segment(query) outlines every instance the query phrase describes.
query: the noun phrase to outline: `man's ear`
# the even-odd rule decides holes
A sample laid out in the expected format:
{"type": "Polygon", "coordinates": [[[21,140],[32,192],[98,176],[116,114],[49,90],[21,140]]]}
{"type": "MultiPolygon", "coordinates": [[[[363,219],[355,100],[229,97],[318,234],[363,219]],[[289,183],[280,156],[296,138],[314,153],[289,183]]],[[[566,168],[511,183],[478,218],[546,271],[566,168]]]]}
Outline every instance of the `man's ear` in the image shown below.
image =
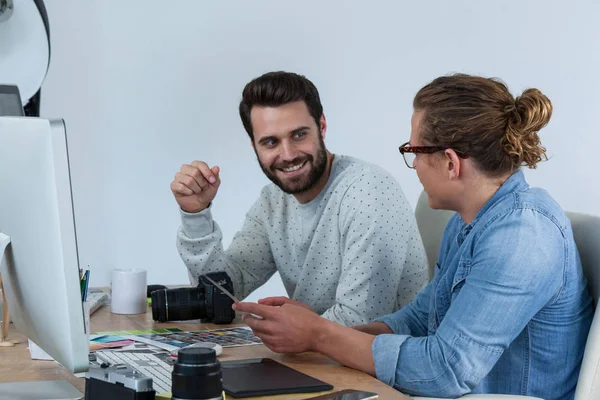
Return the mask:
{"type": "Polygon", "coordinates": [[[444,153],[446,158],[445,159],[445,163],[446,169],[448,176],[448,178],[452,180],[456,179],[460,176],[461,170],[461,158],[457,155],[455,151],[451,149],[446,149],[444,153]]]}
{"type": "Polygon", "coordinates": [[[321,133],[322,138],[325,139],[327,127],[327,123],[326,118],[324,112],[321,116],[319,123],[319,125],[321,133]]]}

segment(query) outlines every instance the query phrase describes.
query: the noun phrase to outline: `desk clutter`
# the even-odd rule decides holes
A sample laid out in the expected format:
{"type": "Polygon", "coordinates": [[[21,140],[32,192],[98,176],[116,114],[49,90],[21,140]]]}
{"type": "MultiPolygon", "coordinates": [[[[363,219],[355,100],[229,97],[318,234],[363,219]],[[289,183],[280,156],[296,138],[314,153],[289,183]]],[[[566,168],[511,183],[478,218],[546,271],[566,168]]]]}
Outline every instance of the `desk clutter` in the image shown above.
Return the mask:
{"type": "Polygon", "coordinates": [[[90,337],[90,369],[86,376],[86,398],[93,399],[111,398],[111,400],[168,398],[189,399],[223,399],[226,392],[230,397],[240,398],[276,394],[317,392],[334,389],[331,385],[304,374],[271,359],[255,359],[219,362],[217,356],[223,348],[263,344],[248,327],[232,327],[211,330],[185,331],[176,328],[162,329],[114,331],[96,333],[90,337]],[[215,347],[207,349],[206,345],[215,347]]]}
{"type": "MultiPolygon", "coordinates": [[[[248,327],[233,327],[210,330],[186,331],[176,328],[108,331],[90,335],[89,371],[78,375],[86,378],[85,398],[90,400],[107,399],[115,400],[194,399],[225,399],[298,393],[314,393],[324,400],[353,400],[372,399],[378,397],[363,397],[366,393],[354,391],[338,396],[336,392],[326,396],[315,392],[332,391],[333,386],[269,358],[257,358],[220,362],[217,357],[223,349],[262,344],[248,327]],[[215,346],[207,348],[198,344],[215,346]]],[[[110,298],[108,293],[91,291],[87,294],[88,303],[98,304],[89,310],[96,310],[107,304],[110,298]]]]}
{"type": "MultiPolygon", "coordinates": [[[[100,332],[90,335],[89,371],[75,375],[86,379],[85,398],[92,400],[107,399],[118,400],[189,399],[207,399],[243,398],[278,394],[322,392],[332,390],[333,386],[269,358],[257,358],[220,362],[217,358],[225,348],[256,345],[262,345],[262,341],[246,326],[193,331],[183,331],[177,328],[130,330],[100,332]]],[[[111,295],[107,292],[89,289],[89,268],[81,272],[81,294],[87,318],[102,306],[111,304],[111,295]]],[[[175,298],[184,296],[197,289],[173,290],[163,288],[150,292],[154,293],[153,300],[159,300],[159,309],[162,303],[155,292],[163,293],[165,300],[170,293],[175,298]]],[[[31,341],[30,350],[33,359],[52,359],[31,341]]],[[[157,303],[153,302],[153,314],[156,314],[157,303]]],[[[205,312],[203,301],[198,311],[205,312]]],[[[211,296],[224,300],[217,296],[215,290],[211,296]]],[[[223,318],[230,318],[223,312],[223,318]]],[[[223,306],[231,307],[223,301],[223,306]]]]}
{"type": "Polygon", "coordinates": [[[222,391],[235,398],[292,393],[305,393],[332,390],[333,386],[302,373],[273,360],[267,358],[219,362],[216,355],[220,353],[218,342],[224,347],[234,347],[261,343],[247,327],[188,332],[171,329],[167,332],[133,334],[129,331],[110,332],[118,335],[95,335],[91,342],[91,348],[96,350],[90,353],[90,370],[86,375],[86,399],[154,399],[155,393],[168,397],[170,392],[176,399],[223,399],[222,391]],[[198,339],[213,340],[214,348],[197,347],[198,339]]]}
{"type": "Polygon", "coordinates": [[[90,350],[93,357],[91,366],[96,364],[123,365],[153,379],[154,389],[158,392],[170,392],[170,387],[172,367],[180,350],[201,343],[213,344],[215,352],[220,354],[220,348],[233,347],[262,344],[261,340],[247,327],[236,327],[211,330],[189,331],[182,331],[178,329],[139,330],[104,332],[91,335],[90,350]]]}

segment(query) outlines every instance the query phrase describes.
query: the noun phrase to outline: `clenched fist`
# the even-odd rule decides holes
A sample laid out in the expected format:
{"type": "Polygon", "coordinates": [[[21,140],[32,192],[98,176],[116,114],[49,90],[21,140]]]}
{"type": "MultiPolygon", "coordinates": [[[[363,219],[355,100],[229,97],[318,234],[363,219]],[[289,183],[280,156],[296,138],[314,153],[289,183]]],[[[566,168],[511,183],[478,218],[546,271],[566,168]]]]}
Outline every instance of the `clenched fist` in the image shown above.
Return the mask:
{"type": "Polygon", "coordinates": [[[176,175],[170,187],[175,198],[181,209],[186,212],[191,213],[199,212],[208,207],[215,197],[220,185],[219,170],[218,166],[209,167],[205,162],[199,161],[194,161],[190,164],[184,164],[176,175]]]}

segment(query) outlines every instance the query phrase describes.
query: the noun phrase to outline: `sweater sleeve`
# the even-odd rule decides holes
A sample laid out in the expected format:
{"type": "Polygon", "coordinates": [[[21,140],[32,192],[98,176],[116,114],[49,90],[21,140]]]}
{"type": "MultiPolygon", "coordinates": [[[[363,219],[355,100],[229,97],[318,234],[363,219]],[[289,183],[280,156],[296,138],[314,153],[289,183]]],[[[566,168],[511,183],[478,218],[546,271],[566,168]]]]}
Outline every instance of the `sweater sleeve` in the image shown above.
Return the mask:
{"type": "Polygon", "coordinates": [[[187,267],[191,283],[197,285],[199,275],[210,272],[223,271],[227,273],[232,280],[236,296],[244,298],[268,280],[276,271],[276,266],[273,257],[267,233],[261,221],[255,217],[257,209],[262,208],[266,198],[262,195],[246,216],[243,227],[234,237],[228,249],[224,251],[222,243],[222,233],[217,222],[213,220],[210,208],[193,214],[181,212],[182,223],[178,231],[177,240],[177,247],[181,257],[187,267]]]}

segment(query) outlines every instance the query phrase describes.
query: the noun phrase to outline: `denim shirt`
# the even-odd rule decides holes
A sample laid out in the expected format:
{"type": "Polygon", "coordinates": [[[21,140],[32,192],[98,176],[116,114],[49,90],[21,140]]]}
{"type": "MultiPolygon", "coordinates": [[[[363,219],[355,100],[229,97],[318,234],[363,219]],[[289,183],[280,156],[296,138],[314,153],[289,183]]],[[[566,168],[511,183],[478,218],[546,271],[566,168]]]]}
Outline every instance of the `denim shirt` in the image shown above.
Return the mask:
{"type": "Polygon", "coordinates": [[[557,203],[543,190],[529,187],[519,170],[507,180],[479,212],[471,224],[465,224],[458,214],[453,216],[444,231],[434,277],[409,305],[392,314],[376,319],[388,325],[394,333],[376,336],[372,347],[377,378],[409,395],[457,397],[467,393],[489,393],[527,395],[550,399],[573,399],[588,332],[593,314],[592,305],[568,218],[557,203]]]}

